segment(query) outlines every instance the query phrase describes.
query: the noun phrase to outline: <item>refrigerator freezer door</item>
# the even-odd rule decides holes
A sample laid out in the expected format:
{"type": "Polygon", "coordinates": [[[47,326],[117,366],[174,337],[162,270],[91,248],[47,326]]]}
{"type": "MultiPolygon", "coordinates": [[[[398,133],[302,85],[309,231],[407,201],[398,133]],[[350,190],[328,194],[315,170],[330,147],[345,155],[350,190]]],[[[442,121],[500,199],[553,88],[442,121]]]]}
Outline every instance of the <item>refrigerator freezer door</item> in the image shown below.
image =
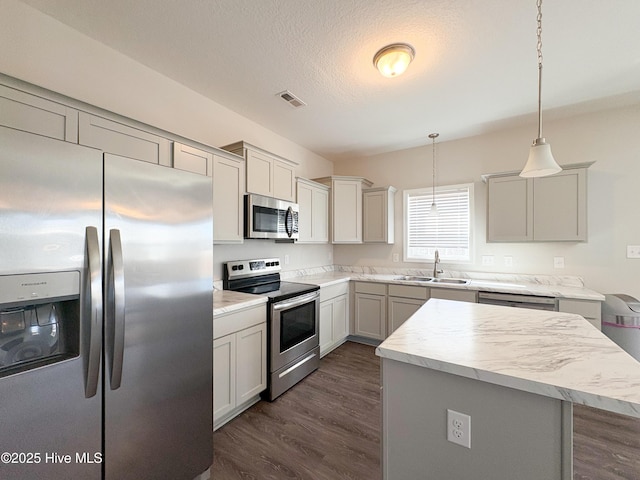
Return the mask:
{"type": "MultiPolygon", "coordinates": [[[[102,155],[99,151],[14,130],[0,127],[0,275],[73,271],[80,272],[78,289],[82,292],[90,290],[86,254],[86,226],[92,226],[102,233],[102,155]]],[[[0,451],[11,454],[10,461],[0,464],[1,479],[100,479],[101,466],[94,454],[101,452],[101,412],[102,390],[98,381],[94,395],[87,397],[87,366],[89,362],[89,335],[91,315],[79,315],[92,309],[82,294],[65,315],[64,321],[71,320],[76,327],[72,341],[79,347],[79,356],[0,378],[0,451]]],[[[102,327],[102,316],[93,316],[100,331],[102,327]]],[[[39,282],[38,288],[47,288],[39,282]]]]}
{"type": "MultiPolygon", "coordinates": [[[[210,467],[212,460],[212,261],[212,178],[105,154],[105,242],[110,243],[114,237],[110,232],[118,230],[122,257],[114,259],[120,250],[119,245],[105,245],[105,251],[112,253],[104,269],[107,276],[118,270],[117,263],[122,262],[124,297],[114,291],[105,291],[107,365],[105,388],[105,476],[106,480],[145,479],[192,479],[210,467]],[[124,349],[120,358],[117,345],[118,339],[115,310],[124,307],[124,349]],[[120,381],[110,385],[110,379],[115,373],[120,381]]],[[[107,289],[113,288],[117,271],[112,279],[104,278],[107,289]]]]}

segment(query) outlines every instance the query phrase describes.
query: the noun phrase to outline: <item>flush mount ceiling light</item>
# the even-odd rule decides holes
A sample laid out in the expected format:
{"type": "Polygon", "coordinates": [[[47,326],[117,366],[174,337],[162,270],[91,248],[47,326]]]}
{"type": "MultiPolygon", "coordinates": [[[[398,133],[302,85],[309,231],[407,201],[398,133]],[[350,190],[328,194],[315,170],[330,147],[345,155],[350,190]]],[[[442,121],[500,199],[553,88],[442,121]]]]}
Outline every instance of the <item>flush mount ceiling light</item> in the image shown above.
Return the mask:
{"type": "Polygon", "coordinates": [[[432,140],[432,203],[430,208],[429,215],[436,216],[438,215],[438,211],[436,203],[435,191],[436,159],[435,140],[439,135],[439,133],[432,133],[427,136],[432,140]]]}
{"type": "Polygon", "coordinates": [[[403,43],[396,43],[384,47],[377,52],[373,59],[373,63],[382,75],[389,78],[398,76],[405,72],[408,66],[415,56],[415,50],[411,45],[403,43]]]}
{"type": "Polygon", "coordinates": [[[542,42],[541,38],[542,32],[542,0],[537,0],[537,47],[538,69],[538,135],[531,146],[528,159],[520,175],[522,177],[541,177],[551,175],[560,172],[562,169],[556,162],[552,155],[550,146],[542,135],[542,118],[541,95],[542,71],[542,42]]]}

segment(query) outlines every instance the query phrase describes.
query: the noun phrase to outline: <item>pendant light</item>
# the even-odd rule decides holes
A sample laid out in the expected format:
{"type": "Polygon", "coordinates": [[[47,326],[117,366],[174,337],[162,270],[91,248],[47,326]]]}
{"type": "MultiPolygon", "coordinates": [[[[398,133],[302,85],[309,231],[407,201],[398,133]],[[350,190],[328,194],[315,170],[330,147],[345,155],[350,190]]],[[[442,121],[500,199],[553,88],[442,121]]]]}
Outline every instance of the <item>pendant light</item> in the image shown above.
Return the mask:
{"type": "Polygon", "coordinates": [[[436,168],[436,159],[435,140],[439,135],[439,133],[432,133],[427,136],[432,139],[432,204],[430,208],[429,215],[434,216],[438,216],[438,211],[436,203],[435,191],[435,187],[436,181],[435,182],[436,168]]]}
{"type": "Polygon", "coordinates": [[[538,135],[531,146],[528,159],[523,169],[520,174],[521,177],[541,177],[551,175],[560,172],[562,169],[556,162],[553,157],[550,146],[542,135],[542,108],[541,104],[542,78],[542,0],[537,0],[537,48],[538,70],[538,135]]]}

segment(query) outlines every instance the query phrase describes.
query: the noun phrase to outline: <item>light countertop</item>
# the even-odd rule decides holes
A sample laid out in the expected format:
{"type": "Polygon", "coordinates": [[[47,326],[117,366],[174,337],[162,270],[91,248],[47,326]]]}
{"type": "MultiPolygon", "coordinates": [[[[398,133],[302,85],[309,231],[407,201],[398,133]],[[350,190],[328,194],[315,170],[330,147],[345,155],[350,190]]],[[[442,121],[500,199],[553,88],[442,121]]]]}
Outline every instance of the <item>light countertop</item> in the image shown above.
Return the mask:
{"type": "Polygon", "coordinates": [[[513,276],[502,279],[480,278],[468,278],[469,283],[464,285],[450,284],[435,284],[426,282],[399,280],[400,274],[363,273],[355,272],[331,271],[307,275],[292,276],[285,279],[289,281],[314,284],[324,287],[337,283],[351,280],[422,286],[432,288],[444,288],[466,290],[483,291],[564,298],[587,300],[604,301],[604,295],[576,284],[561,284],[536,281],[539,277],[531,276],[513,276]]]}
{"type": "Polygon", "coordinates": [[[573,314],[513,308],[436,299],[431,299],[377,348],[376,353],[381,357],[532,393],[628,415],[640,418],[640,363],[581,317],[573,314]]]}
{"type": "Polygon", "coordinates": [[[226,290],[215,290],[213,296],[213,313],[214,317],[221,314],[228,313],[246,308],[257,305],[265,304],[268,300],[266,296],[256,295],[226,290]]]}

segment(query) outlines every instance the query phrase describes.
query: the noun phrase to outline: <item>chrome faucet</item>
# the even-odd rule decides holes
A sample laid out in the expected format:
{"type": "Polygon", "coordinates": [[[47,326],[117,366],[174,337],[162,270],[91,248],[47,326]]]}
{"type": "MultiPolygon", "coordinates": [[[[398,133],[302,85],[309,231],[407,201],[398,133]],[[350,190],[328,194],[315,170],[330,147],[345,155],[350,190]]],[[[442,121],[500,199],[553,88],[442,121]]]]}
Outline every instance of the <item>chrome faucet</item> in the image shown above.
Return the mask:
{"type": "Polygon", "coordinates": [[[433,278],[438,278],[438,274],[443,272],[443,270],[438,270],[437,267],[438,263],[440,263],[440,259],[439,252],[436,248],[434,255],[434,257],[433,278]]]}

